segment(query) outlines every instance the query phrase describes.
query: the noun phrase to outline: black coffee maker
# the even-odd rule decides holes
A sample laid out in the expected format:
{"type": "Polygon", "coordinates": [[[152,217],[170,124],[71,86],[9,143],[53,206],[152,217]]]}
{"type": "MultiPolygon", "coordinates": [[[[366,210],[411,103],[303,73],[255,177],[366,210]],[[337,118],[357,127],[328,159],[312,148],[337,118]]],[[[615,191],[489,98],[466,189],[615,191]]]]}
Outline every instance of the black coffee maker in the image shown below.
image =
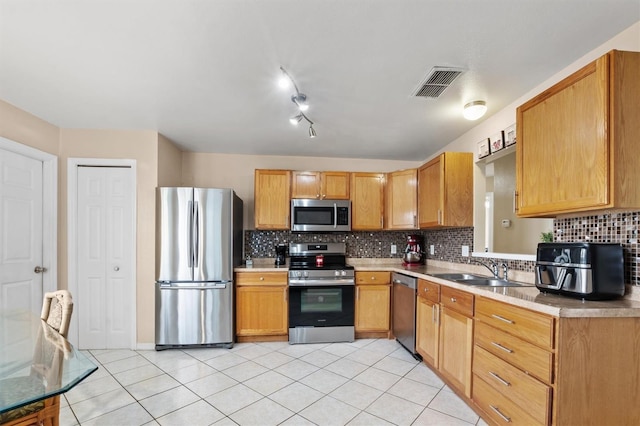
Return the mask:
{"type": "Polygon", "coordinates": [[[286,259],[288,246],[285,244],[277,244],[275,247],[276,254],[275,261],[275,265],[278,266],[284,266],[286,263],[286,259]]]}

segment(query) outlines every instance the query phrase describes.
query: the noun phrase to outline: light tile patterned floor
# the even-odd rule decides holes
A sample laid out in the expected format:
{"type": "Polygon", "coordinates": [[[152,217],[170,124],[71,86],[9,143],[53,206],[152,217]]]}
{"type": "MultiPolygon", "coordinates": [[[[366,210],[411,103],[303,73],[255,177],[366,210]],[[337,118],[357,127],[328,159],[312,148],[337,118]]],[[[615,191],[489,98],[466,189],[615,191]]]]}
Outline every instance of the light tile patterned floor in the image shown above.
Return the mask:
{"type": "Polygon", "coordinates": [[[155,351],[93,350],[88,352],[100,369],[61,398],[60,425],[236,425],[485,425],[483,421],[428,368],[414,359],[396,341],[380,339],[364,339],[349,343],[293,345],[283,342],[237,344],[231,349],[199,349],[155,351]]]}

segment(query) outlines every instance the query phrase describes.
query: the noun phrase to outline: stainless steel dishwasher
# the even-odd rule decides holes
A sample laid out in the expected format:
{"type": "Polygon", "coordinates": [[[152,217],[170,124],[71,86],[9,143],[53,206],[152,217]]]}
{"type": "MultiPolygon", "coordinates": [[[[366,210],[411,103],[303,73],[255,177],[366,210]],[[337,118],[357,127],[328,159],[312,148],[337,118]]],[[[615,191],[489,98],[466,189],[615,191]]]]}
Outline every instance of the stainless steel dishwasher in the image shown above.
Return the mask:
{"type": "Polygon", "coordinates": [[[416,330],[416,304],[417,278],[398,273],[392,273],[393,295],[393,332],[398,342],[410,352],[414,358],[418,359],[422,358],[417,353],[415,348],[416,330]]]}

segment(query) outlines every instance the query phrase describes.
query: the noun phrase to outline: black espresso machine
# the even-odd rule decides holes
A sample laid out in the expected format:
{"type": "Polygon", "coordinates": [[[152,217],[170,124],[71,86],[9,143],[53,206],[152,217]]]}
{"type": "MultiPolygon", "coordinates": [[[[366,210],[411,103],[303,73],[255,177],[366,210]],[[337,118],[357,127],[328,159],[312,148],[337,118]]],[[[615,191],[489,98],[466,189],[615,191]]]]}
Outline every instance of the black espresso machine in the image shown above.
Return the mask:
{"type": "Polygon", "coordinates": [[[625,291],[624,278],[624,263],[623,250],[621,244],[605,243],[588,243],[584,242],[568,243],[555,243],[538,243],[535,271],[536,275],[536,286],[541,292],[555,293],[588,300],[603,300],[617,298],[623,296],[625,291]]]}

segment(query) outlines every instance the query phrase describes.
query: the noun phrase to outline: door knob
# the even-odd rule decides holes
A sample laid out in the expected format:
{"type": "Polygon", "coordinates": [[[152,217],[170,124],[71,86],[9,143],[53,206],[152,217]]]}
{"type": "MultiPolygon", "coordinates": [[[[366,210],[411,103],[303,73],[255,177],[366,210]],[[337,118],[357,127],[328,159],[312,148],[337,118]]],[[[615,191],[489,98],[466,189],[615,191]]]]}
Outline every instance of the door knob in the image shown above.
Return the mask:
{"type": "Polygon", "coordinates": [[[46,267],[36,266],[34,270],[35,273],[43,273],[47,271],[47,269],[46,267]]]}

